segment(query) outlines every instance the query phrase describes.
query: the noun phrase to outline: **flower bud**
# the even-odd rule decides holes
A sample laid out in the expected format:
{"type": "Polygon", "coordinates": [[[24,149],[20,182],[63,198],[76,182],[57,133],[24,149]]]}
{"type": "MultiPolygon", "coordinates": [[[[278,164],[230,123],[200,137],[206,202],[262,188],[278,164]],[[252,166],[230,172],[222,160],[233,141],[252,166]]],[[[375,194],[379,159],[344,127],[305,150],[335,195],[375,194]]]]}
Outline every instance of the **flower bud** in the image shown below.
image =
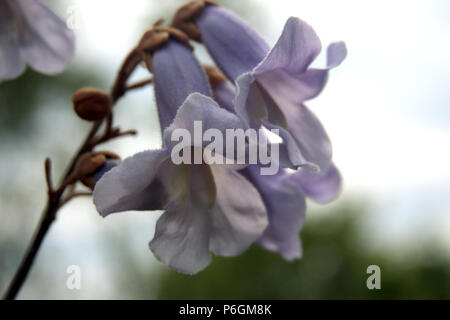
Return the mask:
{"type": "Polygon", "coordinates": [[[93,189],[96,183],[101,177],[105,173],[115,166],[120,162],[120,157],[116,154],[112,152],[104,151],[98,152],[91,152],[87,153],[80,157],[74,171],[76,176],[79,177],[80,181],[85,185],[93,189]]]}
{"type": "Polygon", "coordinates": [[[109,114],[112,105],[112,101],[109,95],[103,91],[95,88],[86,87],[80,89],[73,94],[72,100],[75,112],[81,118],[88,121],[97,121],[102,119],[109,114]]]}

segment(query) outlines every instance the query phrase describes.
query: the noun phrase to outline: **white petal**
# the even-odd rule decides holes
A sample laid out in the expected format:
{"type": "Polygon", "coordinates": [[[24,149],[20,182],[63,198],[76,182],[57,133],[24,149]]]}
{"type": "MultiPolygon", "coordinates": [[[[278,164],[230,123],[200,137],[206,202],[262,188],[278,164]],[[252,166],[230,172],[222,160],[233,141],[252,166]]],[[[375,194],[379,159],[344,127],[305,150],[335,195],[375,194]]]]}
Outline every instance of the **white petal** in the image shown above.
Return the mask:
{"type": "Polygon", "coordinates": [[[206,207],[193,202],[190,198],[186,201],[178,204],[166,209],[165,213],[158,219],[154,238],[150,243],[150,247],[156,258],[169,267],[178,271],[189,274],[194,274],[204,269],[210,263],[211,257],[208,248],[208,241],[209,235],[207,231],[208,227],[208,219],[205,218],[209,213],[206,207]]]}
{"type": "Polygon", "coordinates": [[[212,165],[211,169],[214,176],[217,192],[216,204],[212,213],[212,223],[210,235],[210,250],[219,255],[224,256],[233,256],[241,253],[245,250],[262,235],[268,224],[267,212],[261,197],[254,186],[245,178],[237,172],[229,169],[221,165],[212,165]]]}
{"type": "MultiPolygon", "coordinates": [[[[245,126],[238,116],[222,108],[211,98],[199,93],[191,93],[185,100],[183,104],[178,110],[174,120],[170,126],[164,130],[163,138],[166,147],[170,149],[179,142],[177,141],[172,141],[171,138],[175,130],[184,129],[189,132],[191,139],[191,145],[197,147],[206,147],[210,143],[207,141],[203,141],[202,137],[200,137],[199,141],[195,141],[195,122],[201,125],[202,130],[199,135],[201,135],[209,129],[219,130],[224,137],[227,129],[241,129],[245,126]]],[[[215,150],[218,154],[225,155],[225,142],[223,150],[215,150]]]]}
{"type": "Polygon", "coordinates": [[[117,212],[129,210],[147,210],[162,209],[162,204],[160,202],[164,196],[164,192],[161,185],[155,184],[155,177],[159,169],[161,163],[169,158],[169,154],[167,150],[162,149],[156,150],[144,151],[126,159],[120,164],[109,171],[97,182],[94,191],[94,202],[99,212],[102,216],[117,212]]]}
{"type": "Polygon", "coordinates": [[[150,248],[154,254],[161,262],[178,271],[189,274],[197,273],[206,267],[210,261],[209,244],[211,217],[211,208],[215,199],[215,191],[213,177],[207,165],[172,165],[172,173],[167,171],[163,178],[171,195],[177,196],[167,207],[165,212],[158,220],[154,237],[150,244],[150,248]],[[180,186],[187,186],[187,188],[180,188],[180,186]]]}

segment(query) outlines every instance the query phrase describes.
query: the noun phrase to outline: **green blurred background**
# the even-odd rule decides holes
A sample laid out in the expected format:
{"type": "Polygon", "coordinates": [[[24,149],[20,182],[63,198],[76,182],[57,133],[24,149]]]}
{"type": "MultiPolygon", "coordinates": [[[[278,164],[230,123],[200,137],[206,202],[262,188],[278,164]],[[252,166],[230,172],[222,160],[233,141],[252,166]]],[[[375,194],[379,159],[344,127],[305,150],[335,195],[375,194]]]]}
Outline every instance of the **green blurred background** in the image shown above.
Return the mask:
{"type": "MultiPolygon", "coordinates": [[[[308,20],[316,29],[324,44],[341,39],[348,41],[349,55],[343,66],[332,72],[330,83],[321,96],[312,103],[334,142],[335,160],[344,176],[344,190],[340,198],[332,204],[321,206],[309,202],[306,225],[302,232],[303,259],[288,263],[277,255],[254,246],[240,256],[232,258],[215,258],[206,270],[194,276],[186,276],[170,270],[155,260],[147,245],[153,235],[155,221],[162,212],[129,212],[101,219],[89,199],[76,199],[60,211],[58,219],[47,236],[30,275],[18,298],[25,299],[358,299],[446,299],[450,297],[450,224],[449,161],[450,129],[448,125],[450,96],[445,86],[450,78],[448,37],[450,33],[450,24],[442,11],[449,8],[448,2],[400,1],[394,7],[384,0],[372,8],[364,7],[356,1],[343,1],[339,6],[330,1],[218,1],[248,20],[270,43],[274,43],[287,17],[292,14],[308,20]],[[82,290],[70,290],[66,288],[67,268],[70,264],[80,266],[82,273],[82,290]],[[381,267],[381,290],[370,290],[366,287],[367,269],[371,264],[381,267]],[[380,26],[370,9],[386,14],[380,26]],[[395,15],[402,13],[407,4],[410,9],[397,26],[395,15]],[[409,31],[416,21],[420,21],[418,27],[409,31]],[[416,29],[426,29],[424,33],[415,33],[416,29]],[[422,53],[432,49],[430,57],[422,53]]],[[[93,86],[107,90],[111,85],[121,60],[136,43],[145,29],[161,16],[170,19],[173,10],[185,1],[139,1],[118,2],[73,0],[69,1],[47,1],[61,17],[68,17],[74,10],[77,14],[77,56],[71,67],[61,75],[50,77],[29,70],[16,80],[0,83],[0,292],[4,292],[27,247],[38,221],[46,196],[42,161],[48,156],[53,159],[55,179],[59,177],[90,126],[74,116],[70,101],[73,92],[83,86],[93,86]]],[[[104,147],[125,157],[142,150],[160,146],[160,136],[152,89],[148,87],[127,95],[116,107],[116,120],[123,129],[136,128],[140,135],[108,143],[104,147]]],[[[202,61],[211,62],[203,48],[197,45],[195,51],[202,61]]],[[[148,76],[142,67],[133,79],[140,79],[148,76]]]]}

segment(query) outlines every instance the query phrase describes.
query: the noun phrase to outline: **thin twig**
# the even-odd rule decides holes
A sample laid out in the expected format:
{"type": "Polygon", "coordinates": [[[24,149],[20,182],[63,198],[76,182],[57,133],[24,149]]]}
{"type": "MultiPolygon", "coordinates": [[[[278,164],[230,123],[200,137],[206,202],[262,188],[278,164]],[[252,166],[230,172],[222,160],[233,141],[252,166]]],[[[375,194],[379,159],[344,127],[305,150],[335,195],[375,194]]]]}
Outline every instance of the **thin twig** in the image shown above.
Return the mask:
{"type": "Polygon", "coordinates": [[[152,83],[153,81],[153,79],[151,78],[149,79],[143,80],[130,85],[126,88],[127,91],[135,89],[144,87],[145,86],[152,83]]]}
{"type": "MultiPolygon", "coordinates": [[[[51,161],[46,158],[45,165],[45,173],[48,192],[47,204],[42,214],[39,226],[27,251],[8,288],[4,297],[7,301],[15,298],[27,277],[42,242],[56,216],[61,204],[67,203],[68,199],[62,200],[62,196],[71,179],[73,171],[80,157],[87,152],[91,151],[97,145],[92,143],[104,120],[103,119],[94,123],[91,128],[82,144],[68,165],[62,180],[58,188],[54,190],[51,174],[51,161]]],[[[125,94],[127,90],[126,82],[140,62],[140,57],[136,50],[132,50],[121,65],[111,92],[113,104],[125,94]]],[[[109,129],[111,132],[112,124],[112,116],[107,118],[111,121],[109,129]]]]}
{"type": "Polygon", "coordinates": [[[117,137],[122,137],[128,135],[136,135],[137,133],[137,131],[132,129],[131,130],[121,131],[116,135],[114,136],[117,137]]]}
{"type": "Polygon", "coordinates": [[[44,165],[45,171],[45,175],[48,193],[49,195],[54,192],[53,186],[51,170],[51,166],[52,166],[50,158],[46,158],[45,161],[44,165]]]}

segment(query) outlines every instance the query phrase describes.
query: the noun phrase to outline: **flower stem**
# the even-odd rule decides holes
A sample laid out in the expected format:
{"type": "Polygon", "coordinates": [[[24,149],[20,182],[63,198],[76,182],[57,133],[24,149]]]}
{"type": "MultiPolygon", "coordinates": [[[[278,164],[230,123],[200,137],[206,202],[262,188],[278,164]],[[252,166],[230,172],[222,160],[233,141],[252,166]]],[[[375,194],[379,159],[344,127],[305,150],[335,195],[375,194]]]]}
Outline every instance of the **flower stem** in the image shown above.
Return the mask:
{"type": "MultiPolygon", "coordinates": [[[[35,258],[44,238],[56,216],[57,212],[60,207],[61,197],[66,187],[61,188],[56,191],[51,190],[51,185],[48,184],[49,191],[47,203],[46,207],[42,214],[41,220],[38,228],[24,258],[21,263],[4,297],[5,300],[11,300],[15,298],[27,277],[35,258]]],[[[77,153],[73,158],[67,169],[62,183],[69,177],[73,170],[79,157],[87,151],[88,151],[90,143],[100,127],[102,121],[94,123],[83,144],[77,153]]],[[[48,169],[47,171],[47,184],[49,182],[48,169]]]]}
{"type": "Polygon", "coordinates": [[[39,227],[27,252],[10,285],[5,295],[4,300],[11,300],[15,298],[28,275],[30,269],[37,253],[47,232],[55,218],[58,207],[58,202],[48,201],[47,206],[42,216],[39,227]]]}
{"type": "MultiPolygon", "coordinates": [[[[65,174],[58,189],[54,190],[51,182],[50,161],[47,159],[45,164],[48,193],[48,197],[46,207],[42,214],[40,223],[31,243],[5,294],[4,299],[9,300],[15,299],[27,277],[45,236],[56,217],[59,208],[65,203],[62,199],[64,192],[68,186],[67,180],[72,174],[80,157],[87,152],[91,151],[97,144],[96,136],[105,119],[94,123],[79,150],[73,157],[65,172],[65,174]]],[[[136,55],[136,50],[133,49],[122,64],[114,84],[111,95],[114,104],[118,100],[125,94],[128,89],[126,83],[131,74],[140,62],[140,58],[136,55]]],[[[110,135],[107,131],[107,138],[100,141],[102,142],[123,135],[123,134],[110,135]]],[[[110,131],[112,127],[112,123],[108,123],[106,129],[110,131]]],[[[107,118],[112,122],[112,114],[107,118]]],[[[130,90],[136,87],[131,85],[130,90]]],[[[144,85],[151,82],[147,81],[144,85]]]]}

